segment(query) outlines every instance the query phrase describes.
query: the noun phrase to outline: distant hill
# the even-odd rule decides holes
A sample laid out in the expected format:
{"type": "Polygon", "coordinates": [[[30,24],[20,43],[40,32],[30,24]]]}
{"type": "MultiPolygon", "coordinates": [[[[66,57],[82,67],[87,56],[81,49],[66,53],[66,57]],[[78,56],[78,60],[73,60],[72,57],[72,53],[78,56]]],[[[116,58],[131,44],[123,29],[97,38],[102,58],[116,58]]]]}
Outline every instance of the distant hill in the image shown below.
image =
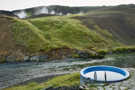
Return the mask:
{"type": "Polygon", "coordinates": [[[135,5],[128,5],[130,6],[124,5],[120,5],[122,6],[113,7],[109,7],[105,9],[99,10],[98,9],[93,11],[89,11],[91,12],[87,13],[87,15],[74,17],[77,19],[81,21],[82,21],[83,24],[87,26],[87,27],[91,29],[93,28],[94,30],[98,27],[100,27],[100,29],[102,29],[106,30],[110,33],[115,37],[115,39],[119,40],[120,42],[125,44],[128,45],[134,45],[135,43],[135,25],[134,27],[135,21],[135,5]]]}
{"type": "Polygon", "coordinates": [[[135,8],[135,5],[133,4],[129,4],[131,5],[124,5],[114,6],[110,6],[106,7],[108,6],[93,7],[88,6],[86,7],[77,7],[61,6],[56,5],[52,6],[44,6],[29,8],[21,10],[16,10],[11,12],[13,13],[21,18],[36,17],[40,16],[39,17],[42,15],[42,16],[45,15],[45,16],[52,15],[61,15],[59,16],[63,15],[78,14],[86,13],[91,11],[100,10],[109,10],[107,9],[111,10],[120,11],[120,10],[124,11],[122,10],[127,11],[125,10],[129,11],[131,10],[133,11],[130,12],[134,12],[133,9],[135,8]]]}
{"type": "Polygon", "coordinates": [[[41,16],[41,13],[43,17],[43,13],[46,17],[47,13],[49,15],[61,15],[59,16],[63,15],[78,14],[85,13],[91,10],[93,10],[98,8],[100,7],[73,7],[63,6],[59,6],[55,5],[57,6],[43,6],[30,8],[21,10],[17,10],[13,11],[14,14],[20,16],[18,17],[23,18],[34,17],[41,16]]]}

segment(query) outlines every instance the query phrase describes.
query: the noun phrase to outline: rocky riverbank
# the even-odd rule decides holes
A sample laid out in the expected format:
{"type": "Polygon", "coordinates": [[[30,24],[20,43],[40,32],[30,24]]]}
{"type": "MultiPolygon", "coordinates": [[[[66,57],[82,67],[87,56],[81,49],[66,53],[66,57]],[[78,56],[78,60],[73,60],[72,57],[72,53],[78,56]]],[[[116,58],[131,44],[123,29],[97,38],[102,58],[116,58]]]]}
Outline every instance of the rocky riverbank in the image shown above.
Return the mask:
{"type": "MultiPolygon", "coordinates": [[[[70,73],[75,72],[74,69],[70,68],[72,69],[65,69],[65,67],[70,67],[78,65],[84,65],[90,63],[99,62],[108,61],[108,59],[97,60],[87,59],[65,59],[61,61],[59,60],[58,60],[47,62],[33,62],[17,63],[18,64],[14,63],[10,63],[0,64],[0,77],[1,75],[0,80],[0,88],[4,88],[15,85],[19,85],[26,84],[30,82],[37,82],[37,83],[44,82],[45,79],[45,81],[54,76],[70,73]],[[40,82],[39,81],[40,79],[40,82]]],[[[79,71],[81,69],[79,68],[75,71],[79,71]]],[[[109,59],[110,61],[113,59],[109,59]]]]}
{"type": "MultiPolygon", "coordinates": [[[[23,88],[30,90],[31,90],[31,84],[26,84],[28,83],[35,82],[38,84],[34,84],[35,88],[41,85],[42,88],[41,90],[44,88],[49,88],[51,83],[52,87],[50,88],[56,88],[52,86],[56,84],[61,85],[67,85],[71,83],[65,81],[72,80],[72,75],[74,76],[73,78],[74,82],[75,82],[79,83],[80,81],[78,75],[80,74],[77,74],[77,78],[76,79],[76,75],[73,74],[66,76],[64,75],[63,79],[61,79],[61,75],[58,79],[57,77],[47,84],[47,87],[46,84],[46,80],[51,81],[47,79],[53,78],[48,76],[57,75],[67,74],[71,73],[78,72],[83,68],[88,66],[99,65],[108,65],[115,66],[123,68],[125,68],[130,72],[131,76],[130,78],[122,82],[118,83],[114,83],[101,87],[96,87],[95,90],[104,90],[104,88],[113,87],[118,87],[114,90],[120,90],[119,87],[122,88],[127,84],[126,88],[133,90],[134,90],[134,86],[132,85],[135,85],[134,80],[135,65],[134,61],[135,57],[133,52],[132,54],[116,54],[111,56],[107,56],[106,58],[101,60],[83,59],[71,59],[59,61],[54,61],[43,63],[29,63],[7,64],[8,65],[1,64],[0,66],[1,70],[0,71],[0,76],[1,74],[2,78],[0,78],[0,86],[1,84],[0,88],[5,88],[9,86],[17,85],[20,83],[19,87],[15,87],[16,88],[22,88],[21,84],[25,86],[23,88]],[[56,80],[56,78],[59,82],[59,84],[58,83],[56,80]],[[41,80],[41,82],[38,81],[41,80]],[[63,80],[64,78],[64,82],[63,80]],[[24,85],[25,84],[27,85],[24,85]],[[99,89],[100,88],[102,89],[99,89]]],[[[14,90],[14,87],[7,89],[8,90],[14,90]]],[[[66,88],[62,86],[59,87],[58,85],[58,88],[66,88]]],[[[111,88],[110,90],[112,90],[111,88]]]]}
{"type": "Polygon", "coordinates": [[[93,52],[86,51],[74,50],[66,48],[59,48],[61,49],[56,49],[52,51],[46,53],[42,53],[30,54],[26,55],[20,52],[17,53],[13,55],[12,54],[8,56],[9,55],[0,55],[0,63],[9,63],[24,62],[47,62],[53,60],[61,60],[69,58],[79,58],[86,59],[90,58],[95,59],[97,58],[100,59],[104,58],[104,54],[100,53],[97,53],[93,51],[93,52]]]}

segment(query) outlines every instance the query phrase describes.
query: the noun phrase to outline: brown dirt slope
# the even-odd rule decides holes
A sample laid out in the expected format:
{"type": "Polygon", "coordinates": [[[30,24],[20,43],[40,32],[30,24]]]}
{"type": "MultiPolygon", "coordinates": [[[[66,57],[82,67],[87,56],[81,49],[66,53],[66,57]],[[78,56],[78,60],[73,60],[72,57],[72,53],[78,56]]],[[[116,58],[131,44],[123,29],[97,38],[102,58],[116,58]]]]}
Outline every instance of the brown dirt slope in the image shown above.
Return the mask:
{"type": "Polygon", "coordinates": [[[16,44],[16,42],[13,38],[13,34],[11,30],[11,27],[12,23],[9,18],[2,15],[0,15],[0,53],[1,63],[3,58],[3,61],[6,57],[7,56],[12,56],[12,55],[16,56],[17,59],[17,57],[20,58],[23,56],[23,51],[24,53],[25,48],[16,44]]]}

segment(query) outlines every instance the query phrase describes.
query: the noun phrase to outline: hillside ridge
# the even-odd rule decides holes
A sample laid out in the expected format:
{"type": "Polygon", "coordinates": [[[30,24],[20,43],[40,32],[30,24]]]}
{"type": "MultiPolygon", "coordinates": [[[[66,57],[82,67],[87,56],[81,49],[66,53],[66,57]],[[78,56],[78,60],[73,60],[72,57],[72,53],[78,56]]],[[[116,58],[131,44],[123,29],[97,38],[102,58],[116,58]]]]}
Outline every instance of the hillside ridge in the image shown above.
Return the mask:
{"type": "Polygon", "coordinates": [[[134,9],[135,9],[134,5],[128,5],[128,6],[106,7],[99,9],[93,10],[83,14],[78,14],[59,16],[51,16],[45,17],[47,16],[38,17],[34,18],[20,19],[16,17],[10,15],[4,14],[0,14],[0,24],[1,28],[0,31],[1,35],[0,40],[1,47],[0,48],[0,62],[11,62],[38,61],[46,61],[54,59],[75,58],[103,58],[105,53],[111,52],[114,50],[121,52],[124,50],[129,52],[130,51],[134,51],[135,39],[135,27],[134,25],[135,21],[134,16],[135,14],[134,9]],[[118,8],[120,9],[115,9],[118,8]],[[114,49],[117,48],[119,49],[114,49]]]}

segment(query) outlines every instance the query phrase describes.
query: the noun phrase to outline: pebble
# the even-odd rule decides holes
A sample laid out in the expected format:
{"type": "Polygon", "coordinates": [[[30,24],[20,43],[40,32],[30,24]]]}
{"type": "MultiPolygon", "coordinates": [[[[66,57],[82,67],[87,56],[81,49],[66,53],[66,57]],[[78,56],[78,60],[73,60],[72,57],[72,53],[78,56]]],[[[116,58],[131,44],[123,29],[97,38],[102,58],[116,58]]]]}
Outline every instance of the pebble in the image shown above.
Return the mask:
{"type": "Polygon", "coordinates": [[[104,88],[102,87],[98,87],[98,90],[104,90],[104,88]]]}
{"type": "Polygon", "coordinates": [[[129,88],[125,87],[120,87],[120,90],[127,90],[129,88]]]}

